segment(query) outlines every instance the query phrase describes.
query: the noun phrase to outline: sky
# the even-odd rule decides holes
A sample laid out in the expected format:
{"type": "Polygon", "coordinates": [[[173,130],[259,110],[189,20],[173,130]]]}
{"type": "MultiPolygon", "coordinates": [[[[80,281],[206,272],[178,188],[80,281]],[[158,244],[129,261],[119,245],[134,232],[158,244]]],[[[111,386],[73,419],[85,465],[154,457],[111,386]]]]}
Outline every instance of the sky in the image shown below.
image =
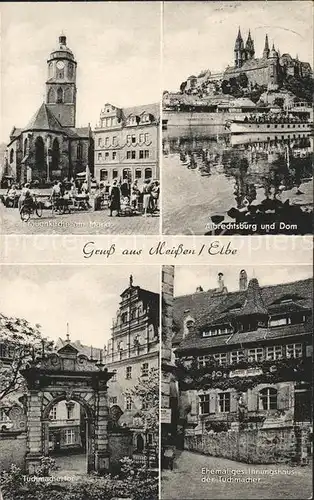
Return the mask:
{"type": "Polygon", "coordinates": [[[26,319],[33,325],[40,323],[43,336],[56,340],[60,337],[65,340],[68,322],[71,341],[79,340],[84,344],[100,348],[105,345],[110,337],[110,329],[117,312],[121,294],[129,285],[129,275],[133,274],[134,284],[160,294],[160,270],[159,266],[65,266],[58,265],[48,266],[4,266],[0,267],[1,288],[0,293],[0,310],[2,314],[26,319]]]}
{"type": "Polygon", "coordinates": [[[84,126],[90,122],[93,128],[98,121],[101,109],[107,101],[121,107],[158,102],[160,96],[161,8],[159,2],[147,2],[5,2],[0,5],[1,23],[1,34],[2,102],[0,142],[7,142],[13,126],[24,127],[30,120],[43,101],[47,74],[47,58],[56,45],[62,30],[67,37],[67,43],[73,52],[78,63],[77,126],[84,126]]]}
{"type": "Polygon", "coordinates": [[[300,60],[309,61],[312,65],[313,59],[313,3],[307,0],[297,1],[228,1],[166,2],[164,6],[163,27],[164,39],[163,60],[163,89],[169,91],[178,89],[181,82],[193,74],[197,76],[203,69],[209,69],[213,72],[222,70],[228,65],[233,65],[235,40],[240,25],[243,38],[245,42],[249,28],[255,44],[255,57],[261,57],[264,46],[265,34],[268,33],[269,40],[282,53],[290,53],[293,58],[298,54],[300,60]]]}
{"type": "Polygon", "coordinates": [[[279,266],[281,265],[267,266],[227,266],[175,266],[174,291],[174,295],[177,296],[195,293],[197,286],[202,286],[204,291],[218,287],[218,272],[224,273],[224,283],[230,293],[239,289],[239,274],[242,269],[247,271],[248,280],[254,277],[258,279],[260,286],[264,286],[278,284],[295,281],[302,279],[311,278],[313,274],[313,269],[311,265],[279,266]]]}

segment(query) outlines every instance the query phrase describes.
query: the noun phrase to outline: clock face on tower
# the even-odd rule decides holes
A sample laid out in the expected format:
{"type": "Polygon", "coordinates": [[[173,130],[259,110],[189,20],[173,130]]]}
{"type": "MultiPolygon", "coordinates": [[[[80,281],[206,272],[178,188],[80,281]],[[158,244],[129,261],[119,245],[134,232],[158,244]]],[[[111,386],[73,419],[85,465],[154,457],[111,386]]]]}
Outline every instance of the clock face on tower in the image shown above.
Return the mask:
{"type": "Polygon", "coordinates": [[[63,69],[64,67],[65,66],[63,61],[57,61],[56,65],[58,69],[63,69]]]}

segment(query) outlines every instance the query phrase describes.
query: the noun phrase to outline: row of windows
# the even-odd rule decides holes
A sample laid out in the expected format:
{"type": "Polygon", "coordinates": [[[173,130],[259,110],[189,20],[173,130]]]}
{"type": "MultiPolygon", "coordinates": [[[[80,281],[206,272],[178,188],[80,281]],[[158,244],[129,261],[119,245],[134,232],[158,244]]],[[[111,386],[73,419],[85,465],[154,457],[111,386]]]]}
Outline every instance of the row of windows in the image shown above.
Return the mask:
{"type": "MultiPolygon", "coordinates": [[[[151,119],[150,119],[149,115],[143,115],[139,120],[137,116],[133,116],[127,119],[125,125],[128,126],[137,126],[138,124],[142,124],[151,123],[151,119]]],[[[113,117],[108,117],[101,119],[101,127],[104,128],[108,128],[116,126],[120,123],[117,117],[115,116],[113,117]]]]}
{"type": "MultiPolygon", "coordinates": [[[[277,405],[278,393],[275,388],[267,387],[258,392],[258,406],[259,410],[273,410],[277,409],[277,405]]],[[[222,392],[217,394],[217,407],[215,404],[215,409],[217,409],[218,413],[226,413],[230,412],[231,406],[230,404],[231,400],[231,396],[230,392],[222,392]]],[[[210,414],[210,397],[209,393],[204,395],[199,395],[199,414],[210,414]]]]}
{"type": "MultiPolygon", "coordinates": [[[[125,399],[125,410],[132,410],[133,408],[133,401],[131,397],[129,396],[128,395],[125,399]]],[[[147,401],[143,399],[142,402],[142,410],[147,410],[148,408],[148,403],[147,401]]]]}
{"type": "MultiPolygon", "coordinates": [[[[274,327],[287,325],[294,324],[298,324],[306,321],[306,317],[304,315],[300,316],[300,315],[291,316],[271,317],[268,323],[268,327],[272,328],[274,327]]],[[[207,337],[225,334],[234,332],[234,330],[231,325],[222,325],[219,327],[214,327],[203,331],[202,334],[203,337],[207,337]]],[[[239,328],[240,331],[244,329],[244,325],[240,325],[239,328]]]]}
{"type": "MultiPolygon", "coordinates": [[[[135,169],[135,179],[140,179],[144,176],[145,179],[151,179],[153,176],[152,169],[150,168],[145,168],[144,172],[140,169],[135,169]]],[[[100,181],[107,181],[109,178],[109,174],[108,170],[104,169],[100,169],[100,181]]],[[[129,169],[123,169],[122,174],[122,178],[125,179],[129,179],[131,172],[129,169]]],[[[113,169],[112,171],[111,169],[112,175],[112,179],[116,179],[119,177],[119,173],[117,169],[113,169]]]]}
{"type": "MultiPolygon", "coordinates": [[[[115,151],[112,152],[110,158],[110,152],[107,151],[103,154],[102,152],[98,152],[98,161],[102,161],[103,158],[105,160],[103,161],[108,161],[112,160],[113,161],[117,160],[117,152],[115,151]]],[[[139,150],[138,159],[147,159],[151,156],[149,150],[139,150]]],[[[136,159],[137,157],[136,152],[137,151],[133,150],[131,151],[127,151],[126,156],[127,159],[136,159]]]]}
{"type": "MultiPolygon", "coordinates": [[[[282,359],[283,357],[290,358],[297,358],[302,357],[303,351],[301,342],[296,344],[289,344],[284,346],[280,345],[271,346],[265,348],[261,347],[248,349],[247,352],[248,361],[250,362],[257,361],[282,359]]],[[[237,350],[227,353],[216,353],[212,356],[208,355],[198,356],[198,366],[203,367],[210,366],[212,358],[221,365],[234,364],[241,362],[245,356],[245,350],[237,350]]]]}
{"type": "MultiPolygon", "coordinates": [[[[147,363],[143,363],[141,366],[141,376],[143,377],[147,377],[149,373],[149,364],[147,363]]],[[[127,366],[125,372],[125,378],[127,379],[131,379],[132,377],[132,366],[127,366]]]]}
{"type": "MultiPolygon", "coordinates": [[[[74,418],[74,406],[70,406],[66,408],[67,413],[67,417],[65,417],[69,420],[74,418]]],[[[57,420],[57,406],[54,406],[50,411],[50,412],[49,416],[50,420],[57,420]]]]}
{"type": "MultiPolygon", "coordinates": [[[[131,135],[127,135],[126,139],[126,143],[127,145],[136,144],[148,143],[150,139],[150,137],[149,133],[140,133],[137,140],[137,136],[135,134],[131,135]]],[[[112,136],[111,139],[111,143],[110,141],[110,137],[105,137],[105,140],[101,137],[98,138],[98,146],[101,147],[109,147],[110,145],[115,146],[118,144],[118,137],[116,136],[112,136]]]]}

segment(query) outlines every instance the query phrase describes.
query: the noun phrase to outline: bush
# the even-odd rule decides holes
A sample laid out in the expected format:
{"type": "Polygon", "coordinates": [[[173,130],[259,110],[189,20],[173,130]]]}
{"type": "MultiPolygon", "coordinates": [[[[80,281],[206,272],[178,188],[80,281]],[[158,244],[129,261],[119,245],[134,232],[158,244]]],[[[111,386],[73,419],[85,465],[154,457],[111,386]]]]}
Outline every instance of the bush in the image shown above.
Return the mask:
{"type": "MultiPolygon", "coordinates": [[[[113,500],[116,498],[122,498],[134,500],[158,500],[158,475],[142,467],[136,467],[132,460],[126,458],[121,461],[121,475],[113,477],[109,474],[103,477],[96,474],[82,477],[77,475],[77,480],[71,481],[60,481],[57,477],[41,476],[44,480],[40,481],[40,475],[32,476],[27,476],[23,474],[20,468],[12,465],[9,471],[0,472],[0,484],[2,491],[5,500],[113,500]]],[[[46,456],[42,466],[44,473],[53,469],[54,465],[50,458],[46,456]]]]}

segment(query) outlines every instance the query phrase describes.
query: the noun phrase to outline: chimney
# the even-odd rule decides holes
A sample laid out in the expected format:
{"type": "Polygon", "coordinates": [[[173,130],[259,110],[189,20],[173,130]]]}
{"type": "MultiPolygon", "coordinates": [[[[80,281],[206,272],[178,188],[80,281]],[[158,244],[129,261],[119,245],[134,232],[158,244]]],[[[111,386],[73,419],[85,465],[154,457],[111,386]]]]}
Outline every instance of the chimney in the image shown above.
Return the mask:
{"type": "Polygon", "coordinates": [[[203,286],[197,286],[196,291],[196,293],[199,293],[204,291],[202,287],[203,286]]]}
{"type": "Polygon", "coordinates": [[[248,281],[247,278],[247,274],[245,270],[244,269],[240,271],[239,276],[239,290],[242,291],[246,290],[247,288],[248,281]]]}

